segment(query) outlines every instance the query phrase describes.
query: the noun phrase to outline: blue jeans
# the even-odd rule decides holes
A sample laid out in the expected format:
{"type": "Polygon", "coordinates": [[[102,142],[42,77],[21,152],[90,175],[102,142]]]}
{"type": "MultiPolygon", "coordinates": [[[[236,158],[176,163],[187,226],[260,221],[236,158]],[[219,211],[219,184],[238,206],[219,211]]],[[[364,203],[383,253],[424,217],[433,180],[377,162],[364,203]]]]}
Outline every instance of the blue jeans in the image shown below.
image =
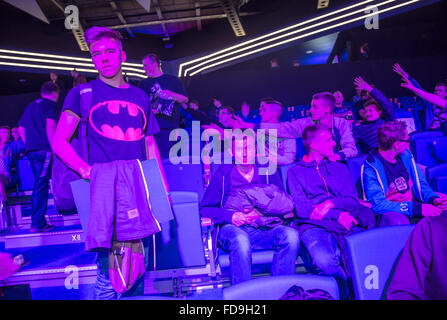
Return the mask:
{"type": "Polygon", "coordinates": [[[49,182],[51,175],[52,155],[50,151],[47,150],[31,151],[27,154],[33,174],[35,180],[31,199],[32,211],[32,219],[31,228],[43,228],[47,223],[45,217],[45,213],[47,209],[47,205],[49,192],[49,182]]]}
{"type": "Polygon", "coordinates": [[[313,264],[318,268],[318,273],[324,275],[332,276],[336,279],[339,286],[341,299],[349,297],[349,292],[346,274],[340,264],[340,250],[334,237],[329,232],[324,229],[315,227],[317,228],[312,228],[305,231],[301,234],[301,240],[312,259],[313,264]]]}
{"type": "Polygon", "coordinates": [[[272,275],[289,275],[295,273],[295,266],[299,248],[299,236],[297,230],[284,226],[279,226],[271,229],[261,228],[255,228],[248,226],[238,227],[232,224],[226,224],[220,229],[218,237],[219,246],[230,254],[230,274],[232,285],[251,279],[252,250],[275,250],[271,270],[272,275]]]}
{"type": "Polygon", "coordinates": [[[405,225],[410,224],[410,219],[405,214],[398,212],[387,212],[383,214],[382,214],[377,217],[377,226],[379,227],[390,226],[401,225],[405,225]]]}

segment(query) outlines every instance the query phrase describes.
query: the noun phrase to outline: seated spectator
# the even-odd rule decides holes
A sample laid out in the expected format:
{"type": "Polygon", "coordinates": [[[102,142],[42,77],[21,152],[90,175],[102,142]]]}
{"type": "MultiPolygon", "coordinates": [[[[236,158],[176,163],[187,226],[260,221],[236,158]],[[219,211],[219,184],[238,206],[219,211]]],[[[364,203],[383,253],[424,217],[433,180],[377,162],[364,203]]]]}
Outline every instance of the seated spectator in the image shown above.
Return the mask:
{"type": "Polygon", "coordinates": [[[344,103],[344,97],[341,91],[336,91],[333,93],[335,100],[334,116],[343,118],[347,120],[353,120],[354,116],[350,106],[348,104],[344,103]]]}
{"type": "Polygon", "coordinates": [[[213,97],[213,105],[208,113],[208,118],[212,121],[216,121],[218,120],[219,112],[222,107],[222,101],[220,97],[213,97]]]}
{"type": "Polygon", "coordinates": [[[347,298],[349,294],[347,286],[348,272],[344,252],[344,236],[351,233],[374,227],[375,222],[373,213],[371,209],[359,201],[355,187],[347,167],[344,163],[330,161],[334,153],[333,148],[335,143],[328,128],[321,124],[313,124],[306,127],[303,132],[303,143],[307,151],[307,155],[288,171],[288,186],[294,201],[296,215],[295,226],[299,231],[301,240],[311,257],[314,265],[319,269],[319,273],[335,277],[339,285],[341,298],[347,298]]]}
{"type": "Polygon", "coordinates": [[[2,126],[0,129],[0,202],[2,203],[7,200],[6,193],[6,189],[10,182],[9,171],[8,173],[7,162],[8,162],[7,157],[7,144],[9,143],[10,133],[10,129],[6,126],[2,126]]]}
{"type": "Polygon", "coordinates": [[[425,92],[417,81],[409,76],[409,74],[405,72],[399,64],[395,64],[393,68],[395,72],[401,76],[403,82],[402,86],[412,91],[420,97],[419,101],[423,106],[424,115],[422,118],[423,130],[441,130],[447,137],[447,84],[443,82],[437,83],[433,94],[425,92]]]}
{"type": "Polygon", "coordinates": [[[376,88],[374,88],[360,77],[357,77],[354,82],[359,89],[368,92],[373,98],[366,101],[363,105],[365,111],[364,115],[364,119],[359,125],[354,127],[353,130],[354,139],[359,146],[362,153],[368,153],[370,150],[378,148],[377,135],[378,128],[384,123],[388,121],[394,121],[395,117],[393,104],[376,88]]]}
{"type": "Polygon", "coordinates": [[[12,128],[11,132],[11,136],[14,142],[15,141],[21,140],[21,139],[18,127],[13,127],[15,128],[12,128]]]}
{"type": "Polygon", "coordinates": [[[78,73],[76,69],[73,69],[71,72],[71,74],[73,78],[73,88],[80,84],[84,83],[88,82],[87,81],[86,77],[79,73],[78,73]]]}
{"type": "Polygon", "coordinates": [[[233,118],[234,114],[234,110],[233,108],[228,106],[224,106],[219,109],[218,118],[218,125],[223,128],[229,128],[230,124],[230,120],[233,118]]]}
{"type": "Polygon", "coordinates": [[[21,155],[25,152],[25,148],[24,144],[22,140],[14,141],[10,141],[10,128],[7,126],[1,126],[0,129],[0,202],[6,202],[6,190],[15,186],[18,181],[17,167],[17,163],[21,155]]]}
{"type": "Polygon", "coordinates": [[[417,224],[406,244],[402,253],[399,259],[389,287],[387,291],[387,300],[447,300],[447,279],[445,269],[447,262],[447,240],[446,236],[447,230],[447,216],[441,215],[442,216],[424,218],[417,224]]]}
{"type": "Polygon", "coordinates": [[[230,121],[232,128],[268,129],[277,129],[277,137],[295,139],[301,137],[304,128],[314,123],[321,123],[331,129],[333,139],[336,143],[335,149],[336,153],[331,158],[332,161],[342,161],[348,158],[355,157],[358,153],[352,133],[352,125],[348,120],[336,117],[333,114],[335,106],[335,99],[332,93],[326,92],[314,94],[312,98],[310,113],[312,117],[298,119],[288,122],[255,124],[243,122],[240,118],[230,121]]]}
{"type": "Polygon", "coordinates": [[[241,106],[241,110],[240,112],[236,112],[236,115],[240,117],[243,121],[253,123],[255,119],[254,120],[254,116],[250,114],[250,106],[247,101],[243,101],[241,106]]]}
{"type": "MultiPolygon", "coordinates": [[[[232,285],[251,279],[251,260],[252,250],[259,250],[270,249],[275,250],[271,271],[273,275],[286,275],[295,273],[295,265],[299,247],[298,232],[292,228],[285,226],[281,218],[277,216],[276,223],[272,226],[262,223],[262,217],[258,207],[245,207],[240,210],[235,211],[234,206],[227,201],[239,193],[254,187],[274,187],[280,190],[279,195],[284,189],[278,173],[268,176],[259,174],[258,167],[255,163],[255,155],[256,151],[254,134],[247,137],[243,146],[232,147],[236,158],[234,164],[224,164],[214,173],[200,205],[200,212],[203,217],[211,218],[218,228],[217,240],[219,246],[230,254],[230,276],[232,285]]],[[[255,193],[253,202],[261,201],[261,197],[257,198],[255,193]]],[[[293,211],[293,202],[289,199],[291,205],[289,209],[293,211]]],[[[287,196],[284,192],[281,196],[287,196]]]]}
{"type": "Polygon", "coordinates": [[[362,182],[363,192],[377,217],[378,226],[409,224],[412,217],[419,218],[426,216],[437,216],[447,208],[447,198],[434,192],[428,184],[424,174],[416,164],[413,156],[409,150],[409,138],[405,122],[394,121],[382,124],[378,131],[378,139],[379,147],[377,151],[372,151],[369,155],[362,167],[362,182]]]}
{"type": "MultiPolygon", "coordinates": [[[[287,165],[292,163],[296,161],[296,139],[288,139],[278,138],[277,143],[276,152],[267,146],[266,147],[266,156],[272,161],[278,165],[287,165]]],[[[282,113],[282,107],[281,103],[270,98],[266,98],[261,101],[260,106],[261,123],[279,123],[282,113]]],[[[265,133],[268,134],[268,131],[265,133]]],[[[265,141],[268,142],[268,139],[265,141]]]]}

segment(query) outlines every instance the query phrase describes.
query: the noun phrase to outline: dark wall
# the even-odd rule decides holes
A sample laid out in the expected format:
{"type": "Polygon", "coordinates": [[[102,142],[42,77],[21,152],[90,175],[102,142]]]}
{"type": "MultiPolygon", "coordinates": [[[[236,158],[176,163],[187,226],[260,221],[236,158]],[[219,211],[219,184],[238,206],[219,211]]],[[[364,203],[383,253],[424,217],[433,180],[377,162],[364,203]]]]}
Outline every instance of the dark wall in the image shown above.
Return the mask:
{"type": "Polygon", "coordinates": [[[280,101],[286,106],[309,104],[312,96],[315,92],[342,90],[346,99],[350,99],[354,94],[354,88],[353,81],[356,76],[361,76],[368,82],[374,84],[389,97],[412,95],[409,91],[400,87],[400,77],[392,71],[392,67],[395,62],[399,62],[408,73],[419,81],[424,88],[431,91],[436,83],[447,78],[447,60],[443,56],[412,59],[369,61],[362,61],[328,65],[303,66],[298,68],[286,67],[277,69],[249,70],[224,70],[190,78],[183,80],[190,98],[198,100],[203,108],[211,105],[213,96],[221,97],[224,105],[230,105],[238,109],[243,100],[247,100],[253,108],[257,108],[262,97],[272,97],[280,101]]]}
{"type": "MultiPolygon", "coordinates": [[[[222,98],[224,105],[230,105],[239,110],[242,101],[247,100],[253,109],[259,107],[259,100],[264,97],[272,97],[280,101],[286,106],[309,104],[312,96],[316,92],[341,90],[347,100],[354,95],[354,88],[353,81],[356,76],[362,76],[367,82],[375,84],[387,97],[412,96],[411,92],[400,87],[400,78],[392,70],[392,66],[396,61],[427,90],[433,90],[434,85],[439,81],[447,79],[447,60],[443,57],[424,58],[412,59],[350,62],[330,65],[303,66],[298,68],[287,68],[256,70],[227,70],[215,72],[183,80],[190,99],[198,100],[203,109],[211,106],[213,97],[218,96],[222,98]]],[[[0,125],[5,124],[13,126],[17,123],[27,104],[40,96],[37,92],[11,96],[0,96],[0,125]]],[[[61,106],[66,92],[62,92],[59,102],[61,106]]]]}

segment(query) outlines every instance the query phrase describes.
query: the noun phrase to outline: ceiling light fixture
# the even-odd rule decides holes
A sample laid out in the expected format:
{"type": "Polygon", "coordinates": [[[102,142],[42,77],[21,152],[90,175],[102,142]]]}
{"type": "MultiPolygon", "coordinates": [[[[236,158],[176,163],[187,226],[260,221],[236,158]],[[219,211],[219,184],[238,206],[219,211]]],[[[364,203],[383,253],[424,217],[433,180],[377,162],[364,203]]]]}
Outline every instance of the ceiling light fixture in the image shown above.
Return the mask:
{"type": "MultiPolygon", "coordinates": [[[[251,45],[216,57],[205,61],[185,69],[184,76],[187,76],[190,71],[213,61],[215,61],[225,57],[230,56],[235,54],[258,46],[290,36],[301,32],[310,29],[339,20],[358,13],[364,13],[366,9],[362,8],[363,9],[358,10],[327,20],[293,31],[261,42],[256,44],[251,45]]],[[[376,4],[376,7],[382,6],[394,2],[398,0],[388,0],[378,4],[376,4]]]]}
{"type": "Polygon", "coordinates": [[[413,0],[395,6],[384,9],[359,17],[321,29],[302,35],[289,39],[261,48],[224,60],[207,66],[193,72],[192,72],[190,76],[195,75],[205,70],[224,63],[244,57],[255,53],[267,50],[271,48],[291,42],[308,36],[335,28],[340,26],[360,20],[364,19],[368,17],[396,9],[400,7],[406,6],[413,3],[421,1],[422,0],[413,0]]]}
{"type": "MultiPolygon", "coordinates": [[[[70,71],[74,68],[44,65],[24,64],[20,63],[16,63],[6,62],[0,61],[0,65],[11,66],[19,67],[34,68],[42,69],[55,70],[63,70],[70,71]]],[[[91,73],[97,73],[99,72],[95,69],[77,69],[77,71],[91,73]]],[[[145,78],[147,77],[140,74],[132,73],[126,73],[127,76],[133,76],[141,78],[145,78]]]]}
{"type": "MultiPolygon", "coordinates": [[[[26,57],[21,57],[4,55],[0,55],[0,59],[17,60],[27,61],[40,62],[47,63],[62,64],[76,66],[87,67],[91,67],[95,68],[93,63],[82,63],[69,61],[51,60],[34,58],[26,57]]],[[[123,65],[122,69],[125,70],[137,72],[144,74],[145,74],[144,70],[141,70],[124,66],[123,65]]],[[[73,69],[75,68],[70,68],[73,69]]]]}
{"type": "MultiPolygon", "coordinates": [[[[92,62],[91,58],[84,58],[69,56],[60,55],[46,54],[34,52],[30,52],[13,50],[4,49],[0,49],[0,52],[5,53],[23,55],[27,55],[39,57],[54,58],[64,59],[69,60],[79,61],[92,62]]],[[[123,65],[126,66],[136,67],[143,68],[143,65],[134,63],[124,62],[123,65]]]]}
{"type": "Polygon", "coordinates": [[[375,0],[367,0],[347,7],[345,7],[337,10],[299,23],[276,31],[256,38],[230,47],[213,53],[193,60],[182,63],[179,67],[179,77],[183,76],[182,75],[183,67],[215,56],[225,52],[233,50],[237,48],[242,47],[254,42],[267,38],[286,31],[290,30],[303,25],[319,20],[330,16],[356,7],[357,7],[371,2],[375,0]]]}

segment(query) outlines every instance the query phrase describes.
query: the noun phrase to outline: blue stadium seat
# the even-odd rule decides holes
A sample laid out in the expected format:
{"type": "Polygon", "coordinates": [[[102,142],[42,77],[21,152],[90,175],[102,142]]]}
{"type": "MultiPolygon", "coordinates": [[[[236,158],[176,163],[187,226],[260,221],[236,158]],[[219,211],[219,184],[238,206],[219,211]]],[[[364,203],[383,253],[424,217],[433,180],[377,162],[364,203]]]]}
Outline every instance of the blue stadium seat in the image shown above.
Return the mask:
{"type": "Polygon", "coordinates": [[[288,170],[292,167],[296,165],[296,163],[291,163],[293,164],[279,166],[279,173],[281,177],[285,190],[288,192],[287,176],[288,170]]]}
{"type": "Polygon", "coordinates": [[[443,163],[432,167],[430,167],[426,169],[427,179],[430,185],[435,191],[443,193],[447,193],[447,163],[443,163]]]}
{"type": "Polygon", "coordinates": [[[352,158],[346,160],[346,163],[350,172],[352,178],[358,192],[359,199],[363,199],[363,192],[361,182],[361,168],[367,157],[367,155],[362,155],[352,158]]]}
{"type": "Polygon", "coordinates": [[[163,166],[167,181],[169,185],[170,191],[183,191],[196,192],[199,197],[199,202],[202,198],[204,193],[204,185],[202,165],[201,163],[197,164],[177,164],[175,165],[170,162],[169,159],[163,159],[163,166]]]}
{"type": "Polygon", "coordinates": [[[426,132],[414,133],[410,135],[410,149],[414,156],[417,163],[428,167],[436,165],[439,162],[435,155],[435,150],[433,146],[435,141],[442,141],[447,139],[447,137],[443,137],[442,132],[434,131],[432,132],[426,132]]]}
{"type": "MultiPolygon", "coordinates": [[[[206,265],[205,253],[202,237],[201,226],[197,194],[192,192],[171,192],[172,209],[175,219],[161,224],[162,230],[156,237],[157,259],[156,263],[158,270],[198,267],[206,265]]],[[[151,261],[148,265],[152,265],[151,261]]]]}
{"type": "Polygon", "coordinates": [[[436,160],[439,162],[447,163],[447,137],[442,138],[440,137],[433,141],[432,146],[436,160]]]}
{"type": "Polygon", "coordinates": [[[319,289],[323,290],[329,293],[335,300],[339,300],[339,295],[337,283],[334,278],[325,276],[301,274],[284,276],[265,277],[251,280],[234,285],[223,289],[223,300],[277,300],[283,296],[288,290],[295,285],[299,286],[306,290],[319,289]]]}
{"type": "Polygon", "coordinates": [[[296,139],[296,155],[297,153],[296,161],[300,161],[304,156],[306,154],[306,150],[304,146],[302,138],[301,137],[296,139]]]}
{"type": "Polygon", "coordinates": [[[377,228],[351,235],[345,238],[347,246],[347,252],[356,300],[377,300],[384,299],[389,282],[396,263],[415,225],[404,225],[402,226],[393,226],[377,228]]]}

